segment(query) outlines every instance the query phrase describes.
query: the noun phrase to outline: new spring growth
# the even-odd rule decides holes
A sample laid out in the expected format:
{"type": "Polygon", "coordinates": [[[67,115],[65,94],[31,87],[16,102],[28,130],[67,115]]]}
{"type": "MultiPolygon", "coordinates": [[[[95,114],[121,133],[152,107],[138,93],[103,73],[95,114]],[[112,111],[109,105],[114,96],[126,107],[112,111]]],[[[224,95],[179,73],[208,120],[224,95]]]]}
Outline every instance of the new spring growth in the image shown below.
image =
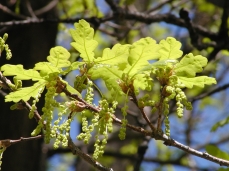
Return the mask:
{"type": "Polygon", "coordinates": [[[5,43],[8,37],[8,35],[6,32],[3,36],[3,37],[4,38],[0,37],[0,56],[1,58],[1,54],[5,49],[6,53],[6,59],[9,60],[12,56],[11,50],[9,48],[8,44],[5,43]]]}

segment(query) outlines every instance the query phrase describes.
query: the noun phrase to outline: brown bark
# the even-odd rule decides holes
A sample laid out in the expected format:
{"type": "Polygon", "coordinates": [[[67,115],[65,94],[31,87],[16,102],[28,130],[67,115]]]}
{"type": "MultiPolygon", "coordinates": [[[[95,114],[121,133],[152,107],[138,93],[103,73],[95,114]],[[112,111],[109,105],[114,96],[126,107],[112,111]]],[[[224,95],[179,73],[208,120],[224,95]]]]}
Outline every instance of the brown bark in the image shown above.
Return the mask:
{"type": "MultiPolygon", "coordinates": [[[[15,64],[22,64],[26,69],[34,67],[34,63],[41,61],[45,61],[51,47],[55,46],[55,40],[57,32],[57,24],[50,24],[46,23],[42,24],[32,25],[12,26],[5,29],[9,36],[7,43],[8,43],[13,55],[12,59],[9,61],[5,61],[3,53],[0,59],[0,66],[6,63],[15,64]]],[[[23,142],[13,145],[4,152],[3,157],[2,171],[37,171],[41,170],[40,164],[41,154],[41,146],[42,140],[33,141],[23,142]]],[[[11,111],[10,108],[11,103],[5,103],[3,97],[0,97],[0,139],[18,139],[21,137],[28,137],[36,126],[36,122],[35,119],[30,120],[28,117],[28,111],[25,110],[11,111]]],[[[49,1],[32,1],[31,4],[33,10],[38,9],[46,5],[49,1]]],[[[26,0],[21,0],[20,11],[21,14],[29,16],[28,10],[26,6],[26,0]]],[[[10,21],[14,19],[14,18],[5,13],[0,10],[0,21],[10,21]]],[[[45,14],[41,17],[48,17],[57,16],[54,9],[45,14]]],[[[3,5],[7,5],[11,10],[14,10],[16,4],[2,3],[3,5]]],[[[25,87],[30,82],[23,84],[25,87]]]]}

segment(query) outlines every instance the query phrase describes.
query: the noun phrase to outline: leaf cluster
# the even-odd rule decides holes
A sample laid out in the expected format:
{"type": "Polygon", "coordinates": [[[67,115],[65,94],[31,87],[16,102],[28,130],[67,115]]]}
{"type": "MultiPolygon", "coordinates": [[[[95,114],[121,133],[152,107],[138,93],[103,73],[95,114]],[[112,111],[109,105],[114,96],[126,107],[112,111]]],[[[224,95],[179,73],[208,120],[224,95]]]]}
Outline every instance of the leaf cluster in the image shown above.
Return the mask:
{"type": "MultiPolygon", "coordinates": [[[[6,102],[11,102],[27,101],[32,98],[33,100],[33,112],[36,108],[35,105],[44,89],[48,90],[45,96],[45,105],[42,110],[44,113],[33,135],[37,135],[43,128],[48,142],[56,136],[57,140],[55,147],[64,140],[65,147],[67,139],[65,135],[69,135],[71,119],[74,113],[81,113],[83,116],[83,133],[81,137],[84,141],[89,142],[90,134],[94,130],[94,126],[98,126],[99,134],[96,138],[96,157],[102,154],[108,137],[107,132],[112,132],[112,119],[117,104],[115,99],[112,100],[113,107],[109,107],[109,101],[104,98],[99,106],[91,105],[94,99],[93,88],[93,80],[102,79],[106,86],[107,90],[113,93],[114,97],[123,96],[127,104],[130,97],[139,109],[151,128],[153,130],[153,126],[144,114],[144,107],[150,106],[158,112],[158,118],[157,129],[161,130],[162,115],[166,115],[166,132],[169,136],[169,101],[173,99],[176,101],[178,117],[182,117],[184,105],[189,110],[192,108],[186,97],[183,88],[193,88],[197,86],[202,88],[206,85],[215,84],[216,80],[213,78],[205,76],[195,76],[202,72],[207,63],[207,59],[200,55],[195,56],[191,53],[183,56],[181,49],[181,43],[174,38],[170,37],[157,43],[154,39],[149,37],[143,38],[131,44],[116,44],[111,48],[105,48],[100,56],[95,56],[94,52],[98,44],[94,37],[94,29],[84,20],[80,20],[70,32],[73,39],[71,44],[80,55],[82,60],[70,63],[70,54],[66,49],[60,46],[55,47],[50,50],[50,54],[47,58],[47,62],[40,62],[36,64],[33,69],[24,69],[22,65],[13,65],[7,64],[1,67],[4,76],[13,76],[15,85],[13,90],[15,90],[5,97],[6,102]],[[51,127],[53,118],[53,111],[55,107],[59,107],[64,108],[62,104],[55,101],[55,96],[61,93],[65,88],[71,93],[81,98],[81,102],[70,99],[64,105],[68,109],[63,111],[51,131],[51,127]],[[60,77],[74,70],[79,70],[80,74],[76,78],[73,88],[60,77]],[[90,105],[96,108],[98,114],[94,115],[95,124],[88,126],[88,120],[92,118],[83,115],[88,111],[90,105]],[[154,90],[155,83],[160,83],[160,97],[154,101],[150,99],[150,95],[154,90]],[[58,127],[63,114],[69,114],[67,123],[58,127]],[[35,83],[29,87],[22,87],[21,82],[25,80],[31,80],[35,83]],[[144,91],[144,98],[137,99],[136,95],[138,95],[140,91],[144,91]],[[82,98],[83,89],[87,91],[86,96],[82,98]],[[103,135],[105,138],[100,142],[99,135],[103,135]]],[[[120,135],[121,139],[125,139],[125,128],[128,122],[125,116],[127,115],[127,105],[122,108],[123,116],[120,135]]]]}

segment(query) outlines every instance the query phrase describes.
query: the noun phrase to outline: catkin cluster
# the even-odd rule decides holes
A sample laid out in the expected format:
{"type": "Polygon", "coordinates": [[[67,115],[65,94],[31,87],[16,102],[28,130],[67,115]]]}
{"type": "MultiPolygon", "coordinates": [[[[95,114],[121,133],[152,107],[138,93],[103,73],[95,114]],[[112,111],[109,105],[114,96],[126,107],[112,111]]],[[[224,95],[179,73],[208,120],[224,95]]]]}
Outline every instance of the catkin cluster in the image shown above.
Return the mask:
{"type": "Polygon", "coordinates": [[[49,143],[51,138],[51,124],[53,117],[53,115],[54,107],[58,107],[59,105],[54,99],[56,91],[56,83],[57,77],[58,77],[56,73],[51,73],[47,79],[48,83],[46,87],[47,87],[47,91],[45,95],[45,103],[43,108],[42,109],[43,114],[40,119],[37,126],[33,132],[31,133],[33,137],[34,136],[38,135],[41,131],[43,127],[44,129],[44,137],[45,143],[49,143]]]}
{"type": "Polygon", "coordinates": [[[181,89],[185,87],[185,85],[180,82],[178,78],[173,72],[173,67],[172,65],[168,65],[168,66],[161,68],[155,69],[153,72],[158,80],[161,86],[161,99],[163,99],[162,102],[162,111],[165,116],[165,131],[166,135],[170,136],[169,118],[168,113],[169,115],[169,104],[170,100],[175,99],[176,101],[177,110],[177,115],[180,119],[183,115],[183,111],[185,106],[187,110],[191,110],[192,108],[192,106],[190,102],[188,102],[187,98],[183,90],[181,89]]]}
{"type": "Polygon", "coordinates": [[[8,35],[6,32],[3,36],[3,38],[0,37],[0,56],[2,51],[3,52],[5,49],[6,53],[6,59],[9,60],[12,56],[11,50],[9,48],[8,44],[5,43],[8,37],[8,35]]]}
{"type": "Polygon", "coordinates": [[[107,99],[103,99],[99,101],[99,105],[100,111],[99,113],[90,112],[92,111],[86,109],[81,112],[82,120],[82,133],[80,133],[77,137],[78,140],[82,140],[87,144],[92,136],[92,132],[96,129],[95,142],[95,148],[93,156],[96,159],[104,153],[104,149],[107,143],[108,136],[109,135],[107,134],[112,132],[113,128],[112,122],[113,122],[112,116],[117,105],[117,101],[112,102],[112,106],[110,108],[107,99]],[[88,117],[91,113],[93,117],[93,119],[91,119],[91,123],[89,126],[89,117],[88,117]]]}

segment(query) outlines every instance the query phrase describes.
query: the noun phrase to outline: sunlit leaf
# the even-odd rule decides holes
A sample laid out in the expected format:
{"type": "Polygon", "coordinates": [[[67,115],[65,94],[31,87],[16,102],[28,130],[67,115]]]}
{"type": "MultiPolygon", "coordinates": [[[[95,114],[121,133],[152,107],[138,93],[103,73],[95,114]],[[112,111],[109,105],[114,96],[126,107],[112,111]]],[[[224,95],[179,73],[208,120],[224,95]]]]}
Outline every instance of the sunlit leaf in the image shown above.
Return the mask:
{"type": "Polygon", "coordinates": [[[194,57],[192,53],[189,53],[182,58],[180,62],[175,65],[175,69],[174,70],[176,73],[176,75],[181,76],[193,77],[198,73],[202,72],[203,70],[202,68],[207,65],[207,58],[204,57],[200,55],[195,56],[194,57]]]}
{"type": "Polygon", "coordinates": [[[90,27],[89,23],[88,23],[84,20],[80,20],[79,22],[74,24],[76,30],[72,29],[70,29],[70,32],[75,42],[72,42],[71,44],[80,54],[80,56],[85,60],[83,61],[92,62],[94,59],[94,50],[97,46],[98,42],[93,39],[94,35],[94,29],[90,27]]]}
{"type": "Polygon", "coordinates": [[[58,68],[66,67],[70,66],[71,63],[70,62],[68,59],[70,58],[70,53],[64,48],[60,46],[56,46],[58,47],[51,48],[50,53],[50,54],[47,58],[47,59],[51,64],[52,62],[52,65],[58,68]]]}
{"type": "Polygon", "coordinates": [[[1,71],[5,71],[3,73],[4,76],[15,76],[16,79],[21,80],[27,80],[32,79],[34,81],[39,80],[43,79],[42,78],[39,73],[40,72],[38,72],[32,69],[26,70],[25,70],[22,65],[14,65],[6,64],[1,67],[1,71]]]}
{"type": "Polygon", "coordinates": [[[151,90],[153,85],[152,78],[150,77],[146,74],[139,74],[135,76],[134,83],[135,93],[138,94],[139,94],[139,87],[141,90],[145,90],[149,91],[151,90]]]}
{"type": "Polygon", "coordinates": [[[131,46],[130,53],[128,60],[130,67],[126,68],[125,71],[126,72],[127,72],[129,76],[133,76],[140,70],[144,67],[149,65],[149,62],[147,61],[157,59],[159,58],[158,50],[158,46],[156,43],[156,41],[151,38],[147,37],[148,38],[143,38],[136,42],[131,46]]]}
{"type": "Polygon", "coordinates": [[[103,79],[106,85],[106,86],[109,90],[114,89],[117,93],[122,94],[120,86],[117,84],[119,79],[120,80],[121,80],[122,72],[116,67],[106,67],[102,65],[101,67],[99,66],[98,66],[95,68],[89,70],[89,74],[91,77],[91,79],[103,79]]]}
{"type": "Polygon", "coordinates": [[[206,76],[202,76],[190,78],[186,77],[178,76],[179,80],[188,88],[193,88],[193,86],[197,86],[203,88],[207,83],[207,85],[216,84],[216,82],[215,78],[208,77],[206,76]]]}
{"type": "Polygon", "coordinates": [[[127,59],[129,55],[129,49],[130,45],[125,45],[117,44],[115,45],[114,45],[112,49],[108,48],[106,48],[103,50],[103,54],[102,57],[99,57],[95,59],[95,63],[105,64],[110,65],[120,65],[125,64],[127,63],[127,59]]]}
{"type": "Polygon", "coordinates": [[[32,97],[37,98],[37,97],[44,89],[45,85],[45,81],[43,80],[41,81],[40,81],[34,84],[33,86],[22,88],[14,92],[12,92],[5,97],[5,102],[11,102],[9,101],[15,102],[15,103],[20,101],[21,100],[27,101],[32,97]]]}
{"type": "Polygon", "coordinates": [[[181,47],[181,43],[174,38],[173,37],[169,37],[165,40],[161,40],[159,44],[160,46],[160,51],[159,49],[160,56],[161,54],[160,60],[175,59],[179,58],[181,57],[183,53],[180,49],[181,47]]]}
{"type": "Polygon", "coordinates": [[[34,69],[35,70],[41,70],[39,71],[43,74],[41,75],[48,75],[49,73],[58,72],[59,74],[60,70],[56,67],[51,64],[52,63],[46,62],[38,62],[40,63],[36,63],[34,69]]]}

